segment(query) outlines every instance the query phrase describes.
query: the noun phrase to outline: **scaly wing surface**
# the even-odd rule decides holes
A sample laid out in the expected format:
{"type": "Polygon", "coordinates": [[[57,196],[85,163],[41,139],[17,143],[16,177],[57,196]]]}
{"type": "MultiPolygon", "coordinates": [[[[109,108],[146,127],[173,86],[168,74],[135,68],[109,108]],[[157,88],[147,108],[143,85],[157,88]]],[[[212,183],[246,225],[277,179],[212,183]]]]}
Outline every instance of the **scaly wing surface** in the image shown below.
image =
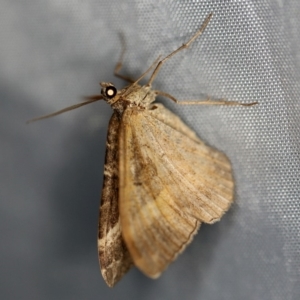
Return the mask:
{"type": "Polygon", "coordinates": [[[233,182],[230,162],[224,154],[206,145],[176,116],[159,104],[153,104],[149,109],[127,108],[122,117],[119,134],[119,203],[122,232],[126,245],[136,266],[147,275],[153,278],[158,277],[161,273],[189,243],[200,226],[201,222],[212,223],[217,222],[230,206],[233,200],[233,182]]]}
{"type": "Polygon", "coordinates": [[[118,282],[129,269],[133,263],[122,237],[120,224],[118,199],[119,195],[118,155],[118,136],[120,121],[116,113],[114,113],[111,118],[109,125],[107,139],[103,186],[100,209],[98,237],[98,249],[101,272],[108,286],[112,287],[118,282]]]}

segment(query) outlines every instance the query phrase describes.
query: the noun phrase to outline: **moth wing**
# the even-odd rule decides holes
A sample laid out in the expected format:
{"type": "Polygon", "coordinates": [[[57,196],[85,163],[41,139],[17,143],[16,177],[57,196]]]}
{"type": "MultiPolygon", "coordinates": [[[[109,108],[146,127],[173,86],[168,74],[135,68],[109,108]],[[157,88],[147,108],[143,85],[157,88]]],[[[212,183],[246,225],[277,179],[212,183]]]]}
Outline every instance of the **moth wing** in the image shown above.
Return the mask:
{"type": "Polygon", "coordinates": [[[115,112],[111,118],[108,130],[106,151],[103,186],[100,208],[98,238],[98,252],[102,275],[108,286],[113,287],[123,276],[129,269],[133,263],[122,237],[120,223],[118,199],[119,182],[118,173],[118,134],[120,122],[115,112]]]}
{"type": "Polygon", "coordinates": [[[155,278],[166,268],[187,245],[192,239],[202,222],[213,223],[221,218],[233,201],[233,182],[230,162],[224,154],[206,145],[176,116],[161,105],[153,104],[149,110],[140,110],[132,108],[125,110],[122,119],[119,138],[119,168],[120,172],[119,197],[120,214],[123,237],[135,265],[148,276],[155,278]]]}

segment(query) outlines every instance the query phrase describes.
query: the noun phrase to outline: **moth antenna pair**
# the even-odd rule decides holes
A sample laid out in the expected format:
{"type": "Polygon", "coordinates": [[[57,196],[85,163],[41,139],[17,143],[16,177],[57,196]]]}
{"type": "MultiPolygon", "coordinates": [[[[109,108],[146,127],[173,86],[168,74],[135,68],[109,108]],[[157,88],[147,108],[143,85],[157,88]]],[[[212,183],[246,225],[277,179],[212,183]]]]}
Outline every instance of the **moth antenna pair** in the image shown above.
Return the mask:
{"type": "MultiPolygon", "coordinates": [[[[164,63],[176,54],[181,51],[189,47],[204,31],[211,19],[214,13],[210,13],[206,18],[197,32],[191,37],[189,41],[181,45],[181,46],[161,60],[159,56],[155,61],[137,80],[133,80],[132,78],[125,76],[119,73],[123,65],[124,56],[126,51],[126,46],[124,34],[120,33],[120,38],[122,46],[122,50],[118,61],[115,67],[114,72],[115,76],[132,83],[127,88],[123,95],[123,97],[129,94],[134,87],[150,72],[152,68],[156,65],[156,66],[146,86],[151,87],[152,83],[156,77],[160,69],[164,63]]],[[[224,99],[220,99],[212,100],[208,98],[204,100],[191,100],[179,101],[173,96],[163,91],[155,90],[156,95],[159,95],[167,98],[171,100],[177,104],[184,105],[230,105],[251,106],[256,104],[259,102],[245,103],[241,103],[237,101],[228,101],[224,99]]],[[[71,110],[73,110],[85,105],[93,103],[104,98],[102,95],[94,95],[85,97],[86,101],[67,107],[63,109],[50,114],[44,115],[27,121],[26,123],[29,123],[53,117],[71,110]]]]}

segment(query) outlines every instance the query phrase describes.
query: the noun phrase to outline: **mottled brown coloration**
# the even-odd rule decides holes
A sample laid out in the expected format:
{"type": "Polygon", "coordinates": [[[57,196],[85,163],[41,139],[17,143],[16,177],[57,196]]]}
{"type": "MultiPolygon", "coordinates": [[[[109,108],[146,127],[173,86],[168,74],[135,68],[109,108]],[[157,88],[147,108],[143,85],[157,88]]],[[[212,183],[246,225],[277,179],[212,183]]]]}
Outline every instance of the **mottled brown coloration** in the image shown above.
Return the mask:
{"type": "Polygon", "coordinates": [[[106,283],[111,287],[117,283],[133,264],[149,277],[156,279],[191,241],[202,222],[211,224],[219,220],[228,209],[233,201],[234,184],[230,162],[224,154],[204,144],[191,129],[186,126],[180,119],[160,104],[153,103],[158,94],[170,99],[179,104],[201,105],[199,104],[240,105],[249,106],[257,103],[244,104],[233,101],[207,99],[203,101],[194,100],[181,102],[171,95],[165,92],[151,89],[151,85],[162,65],[171,57],[191,44],[204,30],[212,17],[210,13],[200,28],[191,39],[159,62],[155,61],[153,65],[135,81],[118,73],[122,65],[123,50],[115,69],[115,75],[130,82],[130,85],[118,91],[112,83],[101,82],[101,94],[87,97],[86,102],[33,120],[47,118],[92,102],[102,99],[110,105],[114,111],[108,128],[106,157],[104,171],[104,179],[99,221],[98,248],[101,271],[106,283]],[[137,84],[156,66],[146,86],[137,84]]]}
{"type": "Polygon", "coordinates": [[[119,186],[118,149],[118,141],[120,121],[118,114],[114,113],[111,118],[108,130],[104,171],[103,187],[101,200],[99,220],[98,243],[99,260],[103,277],[110,287],[114,286],[129,269],[133,263],[131,257],[123,240],[122,236],[119,213],[118,193],[119,191],[118,184],[119,186]]]}

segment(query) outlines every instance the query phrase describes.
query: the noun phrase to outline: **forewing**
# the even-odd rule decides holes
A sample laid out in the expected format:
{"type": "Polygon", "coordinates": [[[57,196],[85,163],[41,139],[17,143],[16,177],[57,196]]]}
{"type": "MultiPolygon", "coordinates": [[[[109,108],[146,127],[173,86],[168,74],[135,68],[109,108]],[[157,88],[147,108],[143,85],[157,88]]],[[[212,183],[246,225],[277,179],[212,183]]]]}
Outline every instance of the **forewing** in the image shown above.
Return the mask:
{"type": "Polygon", "coordinates": [[[125,241],[135,265],[150,277],[157,277],[169,265],[191,240],[202,222],[212,223],[220,219],[233,201],[233,182],[230,163],[224,154],[206,145],[177,117],[161,105],[154,104],[149,110],[139,110],[135,108],[129,108],[124,112],[120,129],[119,152],[120,187],[119,196],[120,213],[123,237],[125,241]]]}
{"type": "Polygon", "coordinates": [[[103,186],[100,209],[98,239],[98,252],[102,275],[109,287],[114,286],[128,270],[132,264],[132,260],[122,237],[120,223],[118,199],[119,182],[118,173],[118,136],[120,121],[118,118],[116,113],[114,113],[109,124],[107,139],[103,186]]]}

